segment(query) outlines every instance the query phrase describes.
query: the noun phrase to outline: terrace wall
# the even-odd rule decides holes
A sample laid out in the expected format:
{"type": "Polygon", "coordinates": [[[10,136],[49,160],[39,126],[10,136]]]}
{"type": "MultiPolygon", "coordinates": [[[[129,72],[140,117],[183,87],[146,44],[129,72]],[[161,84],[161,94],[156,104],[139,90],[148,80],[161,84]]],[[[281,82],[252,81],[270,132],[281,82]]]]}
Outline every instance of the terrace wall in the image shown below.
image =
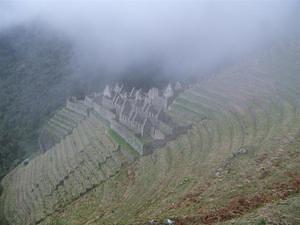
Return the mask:
{"type": "Polygon", "coordinates": [[[117,122],[112,120],[111,122],[110,120],[110,127],[116,132],[129,144],[141,155],[144,155],[144,145],[141,140],[134,135],[134,133],[129,130],[124,126],[117,122]]]}

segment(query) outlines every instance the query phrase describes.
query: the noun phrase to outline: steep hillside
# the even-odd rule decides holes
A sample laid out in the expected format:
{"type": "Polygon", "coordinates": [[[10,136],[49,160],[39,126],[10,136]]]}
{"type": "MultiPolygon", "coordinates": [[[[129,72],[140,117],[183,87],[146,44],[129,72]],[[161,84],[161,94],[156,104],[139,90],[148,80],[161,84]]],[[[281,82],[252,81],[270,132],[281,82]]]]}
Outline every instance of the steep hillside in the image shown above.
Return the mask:
{"type": "Polygon", "coordinates": [[[18,161],[38,150],[37,139],[39,133],[39,129],[44,122],[56,109],[64,104],[66,96],[70,95],[72,90],[69,77],[72,73],[69,63],[71,55],[71,47],[62,37],[56,36],[48,30],[43,30],[40,26],[36,25],[14,27],[9,30],[0,32],[0,144],[0,178],[4,175],[10,167],[15,166],[18,161]]]}
{"type": "Polygon", "coordinates": [[[162,148],[147,156],[137,157],[129,146],[120,139],[108,132],[104,122],[94,114],[78,123],[70,134],[52,149],[30,161],[28,165],[20,165],[6,176],[2,182],[4,189],[2,196],[2,211],[10,224],[96,224],[146,224],[153,219],[161,221],[166,218],[172,218],[179,224],[214,224],[218,222],[226,224],[265,224],[269,222],[289,224],[299,224],[300,155],[300,42],[293,39],[269,49],[252,58],[201,81],[180,95],[171,106],[169,113],[180,122],[191,122],[193,126],[186,135],[182,135],[162,148]]]}

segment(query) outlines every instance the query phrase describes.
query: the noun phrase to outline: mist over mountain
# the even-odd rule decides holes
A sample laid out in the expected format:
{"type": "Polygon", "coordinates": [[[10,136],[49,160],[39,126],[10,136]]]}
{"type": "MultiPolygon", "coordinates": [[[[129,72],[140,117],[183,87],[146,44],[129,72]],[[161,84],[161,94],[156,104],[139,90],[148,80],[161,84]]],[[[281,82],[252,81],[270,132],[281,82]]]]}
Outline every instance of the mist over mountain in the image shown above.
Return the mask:
{"type": "Polygon", "coordinates": [[[41,225],[118,224],[167,224],[165,219],[169,218],[182,225],[215,224],[280,224],[297,224],[300,204],[299,198],[300,182],[299,166],[300,132],[300,76],[300,4],[298,0],[242,1],[226,0],[217,1],[121,0],[5,0],[0,3],[0,224],[41,225]],[[124,90],[108,89],[106,95],[91,95],[102,90],[106,85],[125,84],[124,90]],[[41,138],[48,148],[41,148],[41,138]]]}
{"type": "Polygon", "coordinates": [[[49,1],[39,1],[26,0],[22,1],[1,1],[0,6],[0,43],[1,129],[2,153],[12,152],[11,157],[1,157],[1,166],[5,172],[14,159],[36,149],[40,125],[58,108],[63,105],[66,98],[72,95],[78,96],[101,90],[106,83],[121,82],[129,86],[135,86],[147,89],[152,86],[163,87],[171,80],[192,81],[202,76],[208,75],[238,61],[244,57],[279,40],[298,30],[298,13],[299,4],[295,1],[198,1],[159,1],[49,1]],[[9,144],[14,151],[8,150],[9,144]]]}
{"type": "Polygon", "coordinates": [[[132,68],[155,63],[160,69],[160,74],[168,77],[173,76],[181,77],[194,76],[218,67],[267,44],[283,36],[287,30],[296,28],[291,24],[296,22],[292,17],[299,5],[296,1],[183,1],[99,1],[54,1],[48,0],[39,2],[29,0],[19,1],[5,2],[0,7],[3,19],[0,23],[0,27],[5,30],[17,24],[29,23],[34,20],[42,21],[41,25],[64,34],[74,46],[73,63],[83,78],[94,75],[99,76],[106,74],[118,77],[132,68]]]}
{"type": "Polygon", "coordinates": [[[112,77],[99,68],[83,68],[79,65],[74,63],[74,45],[63,33],[44,26],[45,24],[35,20],[25,24],[23,23],[10,27],[0,33],[0,151],[0,178],[10,169],[18,164],[22,160],[39,151],[38,140],[41,128],[53,114],[56,110],[64,105],[67,98],[71,96],[82,96],[102,89],[106,83],[121,81],[130,86],[138,86],[146,89],[152,86],[164,86],[168,81],[166,78],[160,77],[160,68],[157,63],[147,62],[142,65],[135,65],[125,71],[120,75],[112,77]],[[144,81],[147,76],[147,82],[144,81]]]}

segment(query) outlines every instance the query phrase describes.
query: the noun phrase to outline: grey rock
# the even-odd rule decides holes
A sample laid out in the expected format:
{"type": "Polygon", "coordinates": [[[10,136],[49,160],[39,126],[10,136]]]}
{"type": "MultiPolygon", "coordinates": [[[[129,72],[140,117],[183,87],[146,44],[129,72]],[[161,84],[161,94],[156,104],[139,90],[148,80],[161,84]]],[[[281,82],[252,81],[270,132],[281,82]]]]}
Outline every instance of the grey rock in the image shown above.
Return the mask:
{"type": "Polygon", "coordinates": [[[165,219],[164,222],[165,225],[174,225],[175,223],[176,222],[170,219],[165,219]]]}

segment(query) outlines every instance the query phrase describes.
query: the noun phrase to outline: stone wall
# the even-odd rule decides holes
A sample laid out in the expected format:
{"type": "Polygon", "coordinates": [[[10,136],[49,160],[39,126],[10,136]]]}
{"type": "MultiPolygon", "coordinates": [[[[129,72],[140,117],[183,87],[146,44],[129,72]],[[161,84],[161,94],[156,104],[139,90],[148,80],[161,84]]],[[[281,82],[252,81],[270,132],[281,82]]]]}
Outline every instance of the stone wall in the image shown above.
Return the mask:
{"type": "Polygon", "coordinates": [[[112,129],[116,132],[130,145],[141,155],[144,155],[144,145],[141,140],[134,135],[135,134],[126,128],[126,127],[115,121],[111,121],[110,125],[111,129],[112,129]]]}
{"type": "Polygon", "coordinates": [[[102,98],[102,103],[105,108],[110,109],[114,109],[115,108],[112,102],[112,99],[109,99],[105,97],[102,98]]]}
{"type": "Polygon", "coordinates": [[[114,113],[113,113],[110,111],[104,108],[100,105],[94,102],[93,107],[93,108],[95,111],[96,112],[102,116],[100,117],[102,117],[110,122],[110,121],[114,119],[115,117],[114,113]]]}
{"type": "Polygon", "coordinates": [[[153,140],[150,142],[146,144],[145,143],[144,150],[144,155],[152,154],[154,149],[161,148],[165,146],[167,142],[166,143],[166,139],[162,139],[164,140],[153,140]]]}

